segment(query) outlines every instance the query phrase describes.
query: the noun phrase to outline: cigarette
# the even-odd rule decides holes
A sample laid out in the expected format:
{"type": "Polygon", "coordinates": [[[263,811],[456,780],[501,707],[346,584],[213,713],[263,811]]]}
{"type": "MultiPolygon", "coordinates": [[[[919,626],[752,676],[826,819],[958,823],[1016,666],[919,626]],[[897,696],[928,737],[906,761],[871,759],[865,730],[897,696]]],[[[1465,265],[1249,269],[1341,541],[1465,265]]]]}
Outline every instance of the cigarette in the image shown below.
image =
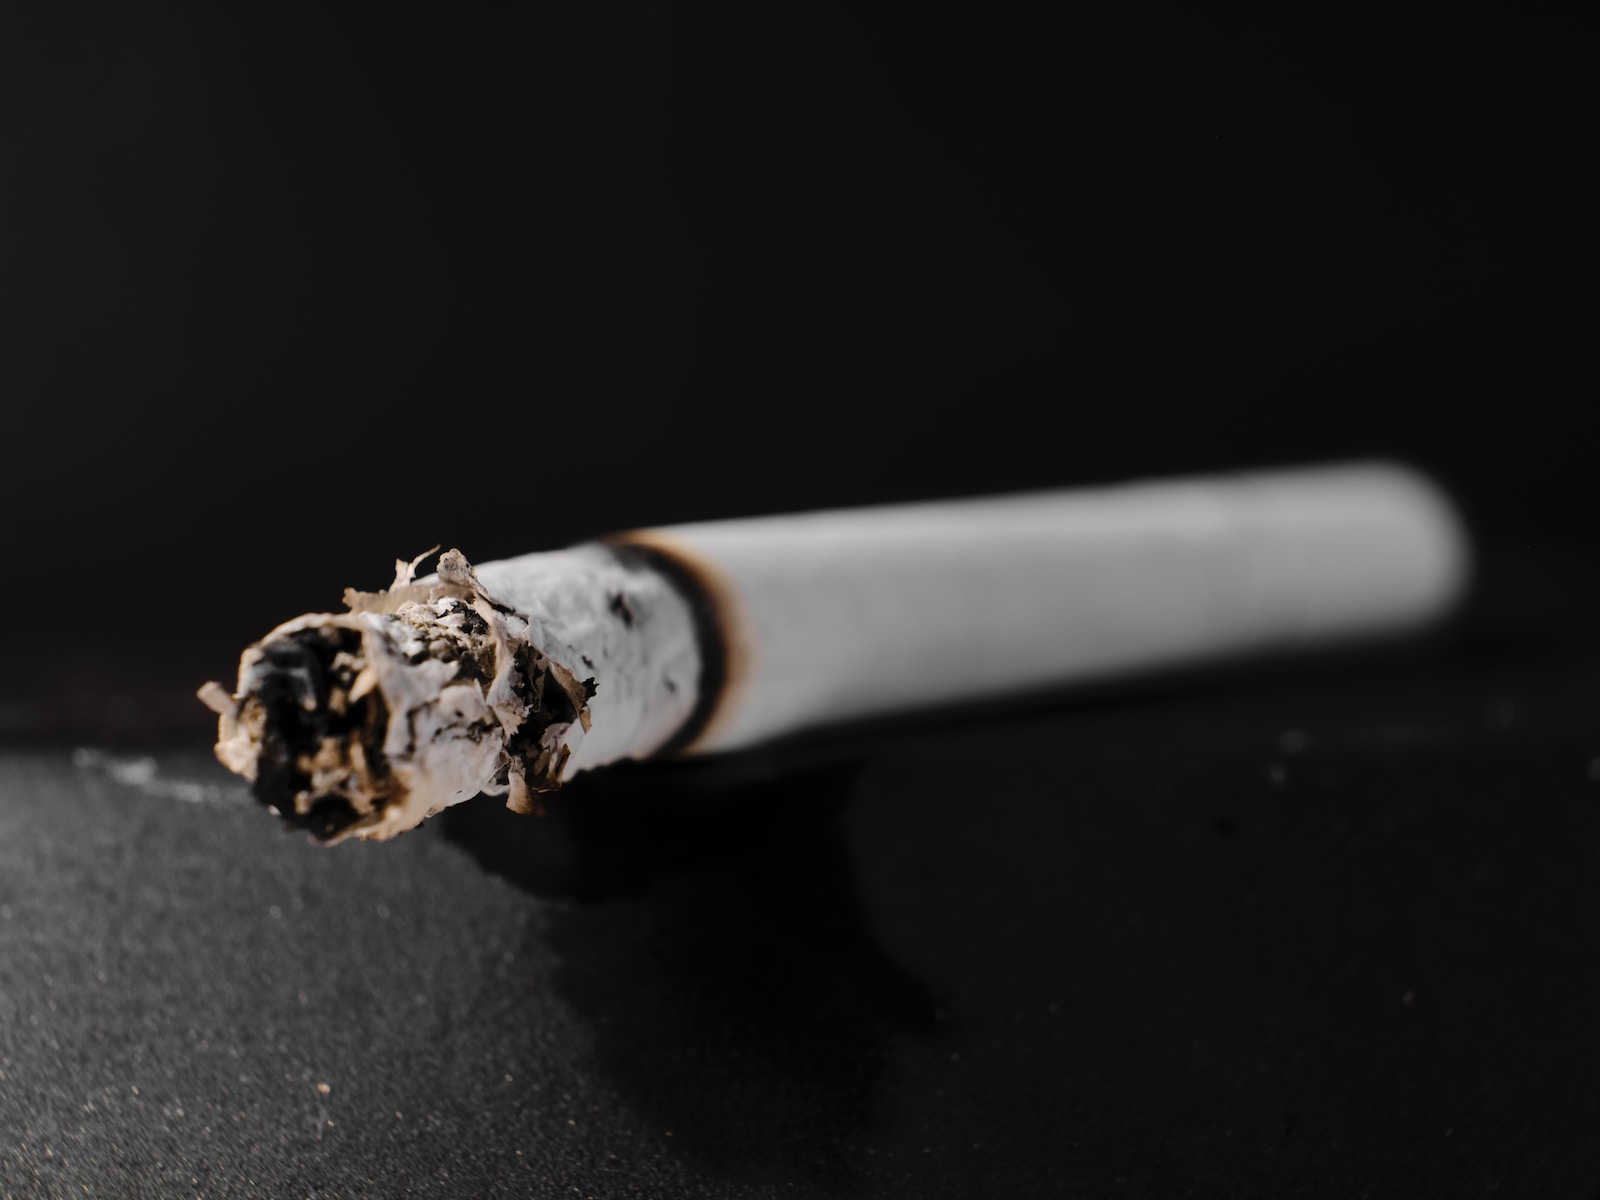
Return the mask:
{"type": "Polygon", "coordinates": [[[235,690],[207,683],[199,697],[219,715],[218,757],[286,820],[325,841],[392,837],[446,807],[485,792],[524,812],[576,773],[623,760],[728,752],[821,727],[922,709],[977,704],[1067,685],[1245,655],[1408,633],[1438,620],[1462,597],[1469,571],[1469,544],[1448,499],[1426,478],[1398,464],[1357,464],[701,523],[626,532],[568,548],[473,566],[457,549],[444,552],[432,577],[414,577],[423,559],[397,563],[393,586],[375,594],[346,590],[346,613],[297,616],[243,652],[235,690]]]}

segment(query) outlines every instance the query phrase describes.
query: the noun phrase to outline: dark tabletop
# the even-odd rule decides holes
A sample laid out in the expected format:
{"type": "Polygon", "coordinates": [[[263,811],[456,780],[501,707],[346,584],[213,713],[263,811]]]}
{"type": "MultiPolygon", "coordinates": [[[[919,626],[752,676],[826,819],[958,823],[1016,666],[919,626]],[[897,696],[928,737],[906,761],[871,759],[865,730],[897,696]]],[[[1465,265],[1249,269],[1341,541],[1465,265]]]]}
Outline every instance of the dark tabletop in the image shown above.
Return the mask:
{"type": "Polygon", "coordinates": [[[1600,752],[1593,571],[1571,559],[1523,564],[1450,635],[1418,647],[1149,683],[977,717],[954,715],[717,763],[615,771],[572,786],[537,820],[480,800],[391,843],[320,848],[284,831],[200,750],[19,748],[0,758],[0,1196],[1289,1196],[1593,1195],[1600,1184],[1600,970],[1600,752]]]}

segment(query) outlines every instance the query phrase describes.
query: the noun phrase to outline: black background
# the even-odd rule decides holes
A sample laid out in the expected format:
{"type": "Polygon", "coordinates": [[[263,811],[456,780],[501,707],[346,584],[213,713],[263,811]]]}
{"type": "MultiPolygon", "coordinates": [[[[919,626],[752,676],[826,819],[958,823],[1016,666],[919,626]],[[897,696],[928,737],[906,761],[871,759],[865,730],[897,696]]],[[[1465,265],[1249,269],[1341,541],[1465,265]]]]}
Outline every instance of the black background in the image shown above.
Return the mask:
{"type": "Polygon", "coordinates": [[[1490,5],[1427,21],[1380,7],[1248,17],[1152,7],[1045,16],[1020,6],[581,6],[254,16],[57,7],[0,16],[0,378],[12,599],[0,680],[0,1193],[210,1195],[877,1195],[1594,1196],[1600,1176],[1596,853],[1600,853],[1600,575],[1591,563],[1594,191],[1587,29],[1490,5]],[[541,823],[468,804],[395,843],[315,851],[274,828],[205,754],[213,723],[191,693],[278,620],[388,581],[391,561],[442,541],[484,561],[639,524],[1379,454],[1420,463],[1458,497],[1480,550],[1474,598],[1450,632],[1407,648],[1189,677],[700,764],[625,768],[576,781],[541,823]]]}
{"type": "Polygon", "coordinates": [[[1585,419],[1592,401],[1593,156],[1585,153],[1588,39],[1578,25],[1486,6],[1427,22],[1381,7],[1249,19],[1151,7],[1112,14],[1044,6],[669,6],[645,3],[249,16],[223,11],[177,18],[112,6],[8,12],[0,77],[0,379],[7,410],[3,502],[14,573],[47,584],[55,619],[102,622],[96,645],[66,644],[34,624],[13,632],[4,674],[6,729],[204,735],[188,695],[196,675],[228,676],[236,649],[291,613],[335,607],[344,585],[381,586],[393,560],[442,541],[484,561],[639,524],[1378,453],[1417,461],[1451,486],[1488,543],[1585,543],[1595,531],[1585,419]]]}

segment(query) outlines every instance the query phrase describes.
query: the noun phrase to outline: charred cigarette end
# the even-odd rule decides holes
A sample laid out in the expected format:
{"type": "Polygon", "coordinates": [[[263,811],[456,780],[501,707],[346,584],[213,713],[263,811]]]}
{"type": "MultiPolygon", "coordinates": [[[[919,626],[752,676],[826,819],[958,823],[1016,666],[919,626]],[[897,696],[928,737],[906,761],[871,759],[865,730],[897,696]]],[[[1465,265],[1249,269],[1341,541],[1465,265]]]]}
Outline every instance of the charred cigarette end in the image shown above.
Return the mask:
{"type": "Polygon", "coordinates": [[[256,799],[282,816],[288,826],[305,829],[320,840],[329,841],[349,832],[362,818],[378,814],[400,794],[381,747],[389,717],[381,694],[375,688],[352,700],[361,667],[361,637],[357,630],[332,626],[305,628],[263,645],[261,659],[254,669],[255,683],[241,705],[240,720],[255,730],[258,749],[252,790],[256,799]]]}
{"type": "Polygon", "coordinates": [[[646,568],[665,578],[690,608],[699,660],[699,674],[693,707],[675,733],[655,752],[659,755],[673,755],[693,752],[727,716],[733,706],[746,655],[733,592],[715,566],[664,530],[648,529],[610,535],[605,542],[623,563],[646,568]]]}
{"type": "Polygon", "coordinates": [[[487,596],[464,558],[452,551],[442,560],[439,581],[413,585],[404,563],[390,591],[347,594],[350,614],[310,614],[283,625],[244,653],[234,695],[211,683],[201,690],[201,699],[219,713],[218,759],[253,783],[254,796],[288,822],[327,843],[353,836],[383,839],[413,827],[435,811],[483,792],[508,795],[513,808],[532,809],[531,793],[557,787],[573,747],[587,727],[590,688],[529,643],[526,617],[487,596]]]}

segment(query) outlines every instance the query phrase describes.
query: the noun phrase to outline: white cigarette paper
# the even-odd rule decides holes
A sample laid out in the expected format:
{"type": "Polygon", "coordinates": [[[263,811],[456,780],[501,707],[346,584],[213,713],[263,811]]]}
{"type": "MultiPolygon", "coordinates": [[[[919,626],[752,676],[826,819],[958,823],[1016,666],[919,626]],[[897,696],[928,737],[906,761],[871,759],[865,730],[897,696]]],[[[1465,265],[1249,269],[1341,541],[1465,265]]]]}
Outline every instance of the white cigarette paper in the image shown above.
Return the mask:
{"type": "Polygon", "coordinates": [[[1463,594],[1470,558],[1462,526],[1443,495],[1421,475],[1394,464],[1365,464],[703,523],[622,533],[602,541],[473,567],[455,550],[441,557],[438,576],[414,582],[405,563],[387,593],[347,593],[348,614],[314,614],[286,623],[244,653],[234,693],[210,683],[200,694],[220,715],[219,758],[284,814],[326,839],[393,836],[443,807],[488,791],[520,810],[576,772],[623,759],[734,750],[819,726],[1259,652],[1411,631],[1441,617],[1463,594]]]}

